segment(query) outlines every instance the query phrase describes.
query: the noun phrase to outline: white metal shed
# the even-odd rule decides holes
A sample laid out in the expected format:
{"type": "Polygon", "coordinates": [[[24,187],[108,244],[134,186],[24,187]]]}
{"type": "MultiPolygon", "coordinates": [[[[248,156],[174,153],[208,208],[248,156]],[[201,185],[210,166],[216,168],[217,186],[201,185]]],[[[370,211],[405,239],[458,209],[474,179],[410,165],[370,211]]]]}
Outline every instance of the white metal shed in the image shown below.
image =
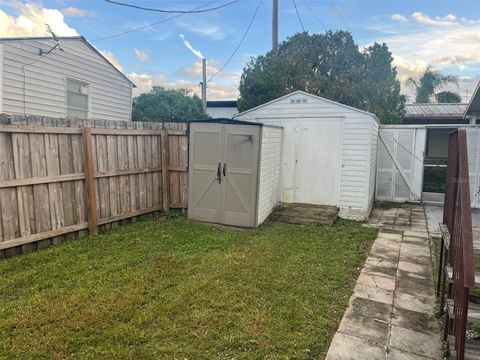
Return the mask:
{"type": "Polygon", "coordinates": [[[195,121],[190,123],[189,186],[188,218],[192,219],[229,225],[251,227],[257,226],[265,221],[280,201],[280,163],[282,143],[282,127],[267,126],[228,119],[211,119],[213,120],[195,121]]]}
{"type": "Polygon", "coordinates": [[[338,206],[340,217],[362,220],[367,218],[373,205],[375,184],[377,149],[378,121],[374,114],[301,91],[297,91],[236,115],[235,119],[283,127],[283,141],[281,183],[281,201],[288,203],[301,203],[338,206]]]}

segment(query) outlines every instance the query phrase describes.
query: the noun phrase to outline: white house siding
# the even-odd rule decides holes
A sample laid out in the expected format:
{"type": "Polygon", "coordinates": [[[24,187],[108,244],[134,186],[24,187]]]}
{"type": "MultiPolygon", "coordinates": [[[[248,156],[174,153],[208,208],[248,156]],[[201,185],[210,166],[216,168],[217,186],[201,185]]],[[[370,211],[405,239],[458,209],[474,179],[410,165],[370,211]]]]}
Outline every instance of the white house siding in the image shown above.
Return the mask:
{"type": "Polygon", "coordinates": [[[260,165],[259,177],[258,200],[257,225],[259,225],[265,221],[271,213],[275,207],[280,201],[280,172],[281,162],[282,140],[282,129],[278,127],[264,126],[262,130],[260,165]]]}
{"type": "Polygon", "coordinates": [[[49,39],[35,39],[8,41],[3,42],[3,112],[10,114],[27,114],[54,117],[66,117],[66,79],[70,78],[82,81],[89,84],[89,118],[95,119],[131,121],[131,104],[132,84],[110,64],[80,39],[61,39],[59,44],[64,51],[56,51],[25,67],[25,105],[23,91],[24,78],[21,65],[30,63],[39,58],[39,50],[48,51],[54,42],[49,39]]]}
{"type": "Polygon", "coordinates": [[[207,114],[212,118],[225,118],[229,119],[234,117],[238,112],[237,108],[231,107],[208,107],[207,105],[207,114]]]}
{"type": "MultiPolygon", "coordinates": [[[[317,126],[324,132],[329,133],[329,127],[321,124],[326,119],[336,119],[343,122],[342,136],[338,139],[341,154],[338,166],[340,167],[337,189],[333,189],[329,191],[336,191],[336,204],[340,209],[340,215],[347,218],[358,219],[364,219],[368,216],[372,198],[372,191],[370,187],[376,183],[371,177],[375,175],[375,160],[372,164],[372,157],[376,156],[372,151],[376,139],[372,140],[376,133],[377,121],[374,115],[318,97],[301,92],[296,92],[254,109],[235,116],[236,119],[280,126],[284,126],[283,145],[284,149],[288,149],[290,129],[296,125],[294,120],[308,121],[313,126],[317,126]]],[[[285,194],[289,185],[284,171],[281,178],[282,184],[282,201],[287,202],[291,201],[285,194]]],[[[301,146],[309,146],[312,152],[317,151],[315,142],[306,142],[301,146]]],[[[328,172],[319,170],[319,176],[332,176],[328,172]]],[[[282,163],[289,161],[284,150],[284,156],[282,163]]],[[[318,204],[317,199],[312,198],[310,203],[318,204]]],[[[335,155],[332,150],[331,156],[335,155]]],[[[309,167],[315,164],[308,164],[309,167]]]]}

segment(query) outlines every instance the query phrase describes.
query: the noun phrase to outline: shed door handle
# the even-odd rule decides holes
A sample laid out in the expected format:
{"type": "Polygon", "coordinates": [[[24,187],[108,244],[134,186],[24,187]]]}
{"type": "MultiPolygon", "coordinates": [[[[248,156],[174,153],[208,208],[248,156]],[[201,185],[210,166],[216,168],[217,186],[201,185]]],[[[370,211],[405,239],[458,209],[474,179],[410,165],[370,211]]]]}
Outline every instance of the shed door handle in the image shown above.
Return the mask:
{"type": "Polygon", "coordinates": [[[221,175],[221,162],[218,163],[217,172],[217,177],[216,177],[220,185],[222,180],[221,175]]]}
{"type": "Polygon", "coordinates": [[[225,178],[226,174],[226,163],[224,163],[223,168],[223,175],[225,178]]]}

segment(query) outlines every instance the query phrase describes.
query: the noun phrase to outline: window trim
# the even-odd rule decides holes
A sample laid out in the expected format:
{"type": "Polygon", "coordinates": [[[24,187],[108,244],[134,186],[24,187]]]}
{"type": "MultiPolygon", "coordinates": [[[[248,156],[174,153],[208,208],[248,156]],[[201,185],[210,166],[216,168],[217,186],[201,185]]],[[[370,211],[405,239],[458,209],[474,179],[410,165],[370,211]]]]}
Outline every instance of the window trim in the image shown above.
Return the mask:
{"type": "Polygon", "coordinates": [[[90,92],[91,88],[90,84],[86,81],[81,79],[68,76],[69,77],[65,77],[64,85],[65,91],[65,118],[69,118],[68,115],[68,110],[70,109],[80,111],[85,111],[85,109],[84,108],[80,108],[68,105],[68,82],[69,80],[79,82],[85,84],[87,88],[87,116],[86,120],[90,120],[91,118],[91,97],[90,92]]]}

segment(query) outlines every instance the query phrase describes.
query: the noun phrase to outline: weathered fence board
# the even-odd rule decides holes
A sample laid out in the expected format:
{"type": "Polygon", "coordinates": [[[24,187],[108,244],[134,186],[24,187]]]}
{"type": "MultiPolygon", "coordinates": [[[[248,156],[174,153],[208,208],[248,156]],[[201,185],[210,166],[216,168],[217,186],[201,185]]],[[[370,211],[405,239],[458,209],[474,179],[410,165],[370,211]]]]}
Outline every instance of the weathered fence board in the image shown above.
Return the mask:
{"type": "Polygon", "coordinates": [[[70,233],[85,234],[86,228],[94,234],[100,226],[106,229],[124,220],[164,209],[177,208],[186,208],[188,181],[188,148],[187,125],[183,123],[131,123],[96,120],[85,122],[56,119],[0,115],[0,257],[6,256],[3,252],[10,248],[21,246],[25,251],[30,243],[36,248],[61,241],[60,236],[70,233]]]}

